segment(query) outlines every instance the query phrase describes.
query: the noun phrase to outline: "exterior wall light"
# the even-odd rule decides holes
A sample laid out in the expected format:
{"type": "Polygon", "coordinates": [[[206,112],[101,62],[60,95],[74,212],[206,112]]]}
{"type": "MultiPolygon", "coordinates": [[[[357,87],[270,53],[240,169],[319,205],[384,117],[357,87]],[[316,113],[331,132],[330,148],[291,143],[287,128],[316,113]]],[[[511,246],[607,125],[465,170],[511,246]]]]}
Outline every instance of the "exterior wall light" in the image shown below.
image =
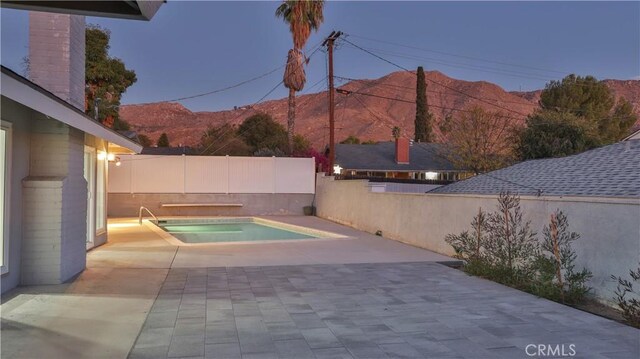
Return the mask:
{"type": "Polygon", "coordinates": [[[111,153],[108,153],[107,155],[107,159],[110,163],[111,162],[115,161],[116,157],[115,158],[115,154],[111,153]]]}
{"type": "Polygon", "coordinates": [[[122,164],[121,161],[119,157],[115,157],[115,165],[119,167],[122,164]]]}
{"type": "Polygon", "coordinates": [[[107,154],[105,152],[101,151],[100,150],[97,154],[97,159],[100,160],[105,160],[107,158],[107,154]]]}
{"type": "Polygon", "coordinates": [[[341,166],[337,164],[333,166],[333,173],[337,175],[341,174],[342,168],[343,167],[339,167],[341,166]]]}

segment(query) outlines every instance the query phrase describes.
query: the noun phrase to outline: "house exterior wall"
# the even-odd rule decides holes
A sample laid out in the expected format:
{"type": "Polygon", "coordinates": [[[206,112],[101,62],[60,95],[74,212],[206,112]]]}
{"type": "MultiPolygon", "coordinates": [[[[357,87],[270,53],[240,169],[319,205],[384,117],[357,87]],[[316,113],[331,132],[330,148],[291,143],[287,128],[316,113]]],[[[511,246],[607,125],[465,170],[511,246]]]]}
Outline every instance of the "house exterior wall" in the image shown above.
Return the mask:
{"type": "Polygon", "coordinates": [[[26,108],[14,102],[3,97],[0,104],[1,108],[2,122],[11,122],[11,163],[10,174],[9,224],[8,262],[7,264],[8,272],[1,276],[0,289],[2,293],[18,285],[20,281],[21,253],[21,241],[23,234],[23,202],[22,179],[28,176],[29,170],[30,136],[30,122],[31,112],[26,108]]]}
{"type": "Polygon", "coordinates": [[[85,103],[85,16],[39,12],[29,12],[29,76],[31,80],[76,107],[84,111],[85,103]]]}
{"type": "Polygon", "coordinates": [[[30,149],[30,167],[29,176],[23,180],[23,189],[24,197],[23,206],[25,231],[22,240],[22,249],[21,284],[27,285],[42,284],[54,284],[66,281],[84,269],[86,262],[86,209],[87,185],[83,175],[84,134],[80,131],[54,120],[35,115],[33,122],[30,149]]]}
{"type": "MultiPolygon", "coordinates": [[[[317,216],[372,233],[380,230],[386,238],[393,239],[450,256],[454,254],[452,247],[443,240],[450,233],[457,234],[470,228],[470,223],[480,207],[486,211],[494,211],[497,205],[496,196],[439,194],[375,193],[369,191],[367,181],[337,181],[330,177],[318,177],[316,195],[317,216]]],[[[611,301],[616,284],[609,276],[627,276],[630,269],[637,267],[640,256],[640,228],[637,221],[640,216],[640,199],[568,197],[543,197],[521,196],[521,205],[525,218],[531,221],[531,228],[537,232],[541,238],[542,228],[548,223],[550,214],[558,208],[567,215],[571,231],[578,232],[582,236],[574,245],[577,255],[577,268],[586,267],[594,273],[589,285],[594,288],[593,293],[602,302],[611,301]]]]}

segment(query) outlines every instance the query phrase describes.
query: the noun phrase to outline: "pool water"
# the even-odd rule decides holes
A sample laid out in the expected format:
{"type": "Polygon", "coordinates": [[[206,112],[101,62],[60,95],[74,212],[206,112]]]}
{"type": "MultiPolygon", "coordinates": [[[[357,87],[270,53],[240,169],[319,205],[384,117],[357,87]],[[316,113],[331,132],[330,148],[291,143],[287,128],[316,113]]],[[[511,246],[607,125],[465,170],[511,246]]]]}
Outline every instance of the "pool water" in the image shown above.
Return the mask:
{"type": "Polygon", "coordinates": [[[277,240],[294,240],[316,238],[316,237],[278,228],[268,226],[252,222],[226,222],[224,223],[194,223],[182,224],[170,223],[164,224],[160,223],[160,227],[178,239],[186,243],[205,243],[228,242],[260,241],[277,240]]]}

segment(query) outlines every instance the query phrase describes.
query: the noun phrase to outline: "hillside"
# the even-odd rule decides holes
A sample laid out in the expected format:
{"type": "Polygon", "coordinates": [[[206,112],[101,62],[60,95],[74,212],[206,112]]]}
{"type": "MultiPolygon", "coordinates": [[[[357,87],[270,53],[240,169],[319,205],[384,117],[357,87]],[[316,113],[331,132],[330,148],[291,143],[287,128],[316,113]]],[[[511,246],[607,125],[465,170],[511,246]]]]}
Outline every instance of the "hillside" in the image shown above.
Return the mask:
{"type": "MultiPolygon", "coordinates": [[[[380,98],[384,97],[411,101],[415,100],[416,76],[407,72],[395,72],[378,79],[349,81],[338,88],[380,96],[374,97],[356,94],[336,94],[336,138],[339,142],[350,135],[354,135],[364,140],[390,140],[392,127],[399,126],[405,136],[412,137],[415,105],[409,103],[380,98]]],[[[133,130],[146,134],[155,141],[163,131],[168,133],[172,145],[197,145],[203,132],[209,127],[227,123],[239,124],[247,117],[259,111],[268,112],[279,122],[286,126],[287,98],[262,103],[249,110],[231,110],[215,112],[193,112],[178,103],[162,103],[139,105],[123,105],[120,109],[121,117],[131,124],[133,130]]],[[[428,102],[437,122],[449,115],[455,116],[460,113],[454,109],[465,109],[476,104],[488,110],[499,111],[519,122],[537,108],[540,91],[524,92],[508,92],[489,82],[472,82],[454,79],[436,71],[426,73],[428,102]]],[[[297,118],[295,130],[309,139],[316,148],[323,148],[328,142],[328,100],[326,92],[321,92],[297,97],[297,118]]],[[[636,113],[640,113],[640,80],[604,80],[617,97],[623,96],[633,104],[636,113]]],[[[436,128],[436,139],[441,137],[436,128]]]]}

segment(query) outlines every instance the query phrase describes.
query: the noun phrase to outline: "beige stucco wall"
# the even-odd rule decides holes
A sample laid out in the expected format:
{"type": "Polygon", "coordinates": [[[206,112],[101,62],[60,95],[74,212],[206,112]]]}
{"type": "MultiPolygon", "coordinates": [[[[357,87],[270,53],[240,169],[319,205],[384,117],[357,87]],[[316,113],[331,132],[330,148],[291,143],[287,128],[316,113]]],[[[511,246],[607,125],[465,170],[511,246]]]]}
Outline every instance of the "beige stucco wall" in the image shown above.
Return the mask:
{"type": "MultiPolygon", "coordinates": [[[[489,212],[496,208],[496,196],[430,194],[374,193],[368,191],[367,181],[335,181],[330,177],[318,177],[316,193],[317,216],[373,233],[381,229],[384,237],[400,241],[447,255],[453,255],[453,249],[443,240],[448,233],[457,233],[470,229],[470,222],[480,207],[489,212]]],[[[543,226],[548,222],[549,216],[556,209],[561,209],[568,217],[571,230],[579,233],[581,237],[574,246],[578,255],[577,266],[586,267],[593,272],[594,276],[590,284],[594,289],[594,294],[601,300],[611,300],[616,286],[610,275],[626,275],[631,268],[637,267],[640,260],[640,199],[536,197],[522,196],[521,205],[526,219],[531,221],[532,228],[541,235],[543,226]]]]}

